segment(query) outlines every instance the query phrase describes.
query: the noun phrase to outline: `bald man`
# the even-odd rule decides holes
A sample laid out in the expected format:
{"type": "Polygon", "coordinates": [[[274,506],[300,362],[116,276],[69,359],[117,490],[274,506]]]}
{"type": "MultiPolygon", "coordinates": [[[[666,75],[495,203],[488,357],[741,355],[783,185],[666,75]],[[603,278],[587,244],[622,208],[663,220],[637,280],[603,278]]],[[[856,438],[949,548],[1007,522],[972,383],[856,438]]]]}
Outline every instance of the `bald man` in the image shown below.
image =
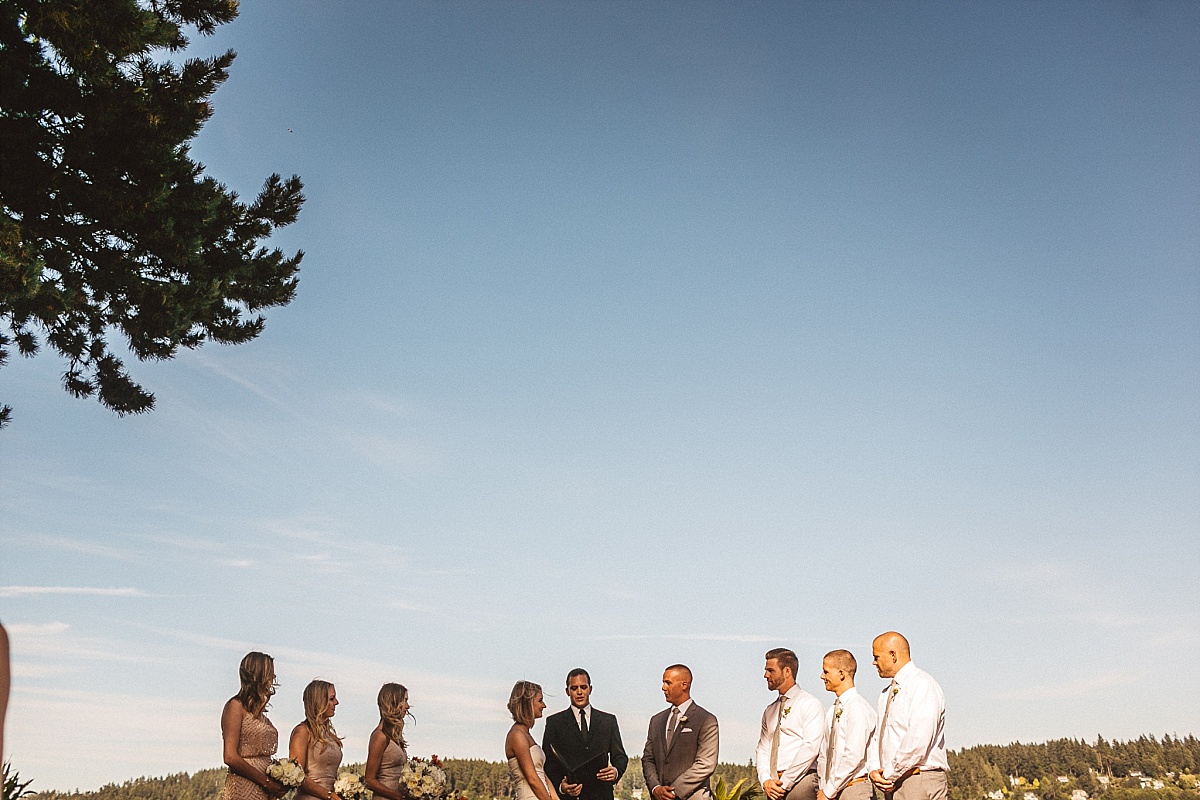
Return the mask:
{"type": "Polygon", "coordinates": [[[943,692],[935,680],[911,661],[909,643],[900,633],[890,631],[876,637],[872,643],[873,662],[880,677],[891,680],[877,701],[879,721],[876,730],[876,747],[869,748],[870,780],[890,800],[946,800],[948,763],[945,745],[944,728],[945,705],[943,692]]]}
{"type": "Polygon", "coordinates": [[[686,665],[676,664],[667,668],[663,675],[662,690],[670,707],[652,717],[642,758],[642,766],[645,783],[654,800],[711,800],[709,782],[717,764],[718,754],[718,729],[716,717],[693,702],[690,696],[692,673],[686,665]]]}

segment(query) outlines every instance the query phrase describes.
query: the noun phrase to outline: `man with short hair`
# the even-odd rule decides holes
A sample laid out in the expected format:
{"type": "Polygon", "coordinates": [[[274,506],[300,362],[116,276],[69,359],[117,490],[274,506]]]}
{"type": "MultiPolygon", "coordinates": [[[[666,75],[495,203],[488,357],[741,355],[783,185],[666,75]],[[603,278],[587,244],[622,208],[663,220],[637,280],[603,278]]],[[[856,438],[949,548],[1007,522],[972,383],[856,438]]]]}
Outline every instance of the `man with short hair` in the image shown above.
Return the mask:
{"type": "Polygon", "coordinates": [[[547,776],[558,789],[559,795],[588,800],[613,800],[613,787],[628,766],[628,758],[623,748],[616,717],[590,706],[592,687],[589,673],[580,667],[569,671],[566,682],[566,691],[571,703],[570,708],[547,717],[542,747],[546,757],[544,768],[547,776]]]}
{"type": "Polygon", "coordinates": [[[871,800],[873,793],[868,778],[868,751],[874,742],[877,715],[869,702],[855,689],[856,660],[848,650],[840,649],[826,653],[822,663],[822,679],[826,689],[836,695],[837,699],[827,713],[825,720],[825,740],[818,763],[819,790],[816,800],[871,800]]]}
{"type": "Polygon", "coordinates": [[[815,800],[818,788],[816,769],[824,727],[824,709],[820,702],[796,683],[795,676],[799,662],[794,652],[785,648],[775,648],[765,654],[764,676],[769,690],[778,692],[778,697],[764,710],[755,757],[758,779],[769,800],[815,800]]]}
{"type": "Polygon", "coordinates": [[[663,672],[662,690],[670,707],[651,718],[642,760],[644,782],[655,800],[711,800],[709,781],[717,765],[719,741],[717,718],[692,701],[690,695],[692,672],[683,664],[674,664],[663,672]]]}
{"type": "Polygon", "coordinates": [[[876,743],[868,752],[871,782],[890,800],[946,800],[948,761],[944,733],[945,704],[942,689],[932,677],[911,662],[908,640],[894,630],[877,636],[872,644],[873,660],[880,677],[891,680],[877,701],[879,719],[876,730],[876,743]]]}

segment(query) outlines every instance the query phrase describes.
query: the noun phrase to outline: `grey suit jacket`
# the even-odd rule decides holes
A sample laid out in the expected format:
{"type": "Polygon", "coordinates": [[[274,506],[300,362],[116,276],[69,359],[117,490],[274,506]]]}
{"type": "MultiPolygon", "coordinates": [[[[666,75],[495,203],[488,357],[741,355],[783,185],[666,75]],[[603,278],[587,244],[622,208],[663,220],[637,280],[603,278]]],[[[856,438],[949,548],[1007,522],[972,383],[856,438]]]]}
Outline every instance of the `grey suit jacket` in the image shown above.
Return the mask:
{"type": "Polygon", "coordinates": [[[709,782],[718,762],[718,726],[716,717],[693,702],[683,717],[669,749],[666,745],[665,731],[670,713],[670,707],[651,718],[642,759],[642,767],[647,789],[651,791],[659,785],[674,786],[676,797],[682,800],[691,797],[697,800],[705,800],[710,797],[709,782]]]}

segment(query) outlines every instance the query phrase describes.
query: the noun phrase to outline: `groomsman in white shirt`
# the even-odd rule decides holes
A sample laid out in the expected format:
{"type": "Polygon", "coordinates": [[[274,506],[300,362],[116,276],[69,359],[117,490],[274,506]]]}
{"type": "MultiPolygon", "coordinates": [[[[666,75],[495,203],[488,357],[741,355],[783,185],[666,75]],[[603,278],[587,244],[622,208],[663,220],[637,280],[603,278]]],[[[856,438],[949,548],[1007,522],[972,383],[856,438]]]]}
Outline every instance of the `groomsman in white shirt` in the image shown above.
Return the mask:
{"type": "Polygon", "coordinates": [[[837,699],[825,716],[825,738],[818,764],[819,791],[816,800],[870,800],[873,793],[871,785],[868,781],[868,752],[874,741],[877,718],[876,711],[854,686],[857,665],[854,656],[848,650],[840,649],[827,653],[822,662],[822,679],[827,690],[834,693],[837,699]]]}
{"type": "Polygon", "coordinates": [[[879,720],[876,731],[876,743],[869,751],[871,782],[884,793],[887,800],[945,800],[947,795],[947,758],[944,733],[945,701],[937,681],[910,661],[909,641],[895,631],[879,635],[872,643],[873,661],[880,677],[891,680],[877,701],[879,720]]]}
{"type": "Polygon", "coordinates": [[[824,728],[824,710],[821,702],[800,687],[794,679],[799,664],[794,652],[783,647],[767,651],[764,675],[769,690],[778,692],[778,697],[764,711],[755,762],[759,781],[769,800],[815,800],[817,792],[816,762],[819,757],[824,728]]]}

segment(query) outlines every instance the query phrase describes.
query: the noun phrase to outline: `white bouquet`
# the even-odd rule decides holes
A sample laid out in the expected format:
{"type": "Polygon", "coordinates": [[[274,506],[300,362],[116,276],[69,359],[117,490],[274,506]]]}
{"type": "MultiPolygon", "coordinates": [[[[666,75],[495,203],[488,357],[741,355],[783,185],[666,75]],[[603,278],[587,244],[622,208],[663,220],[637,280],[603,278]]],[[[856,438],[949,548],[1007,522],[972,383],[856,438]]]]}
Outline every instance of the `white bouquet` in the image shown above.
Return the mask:
{"type": "Polygon", "coordinates": [[[451,789],[446,775],[436,755],[427,760],[416,757],[411,758],[402,770],[399,777],[400,787],[410,800],[439,800],[447,795],[451,789]]]}
{"type": "Polygon", "coordinates": [[[272,761],[265,771],[267,775],[289,789],[297,787],[302,783],[305,777],[305,772],[295,760],[287,758],[272,761]]]}
{"type": "Polygon", "coordinates": [[[334,793],[342,800],[368,800],[368,790],[359,775],[347,770],[339,772],[333,787],[334,793]]]}

